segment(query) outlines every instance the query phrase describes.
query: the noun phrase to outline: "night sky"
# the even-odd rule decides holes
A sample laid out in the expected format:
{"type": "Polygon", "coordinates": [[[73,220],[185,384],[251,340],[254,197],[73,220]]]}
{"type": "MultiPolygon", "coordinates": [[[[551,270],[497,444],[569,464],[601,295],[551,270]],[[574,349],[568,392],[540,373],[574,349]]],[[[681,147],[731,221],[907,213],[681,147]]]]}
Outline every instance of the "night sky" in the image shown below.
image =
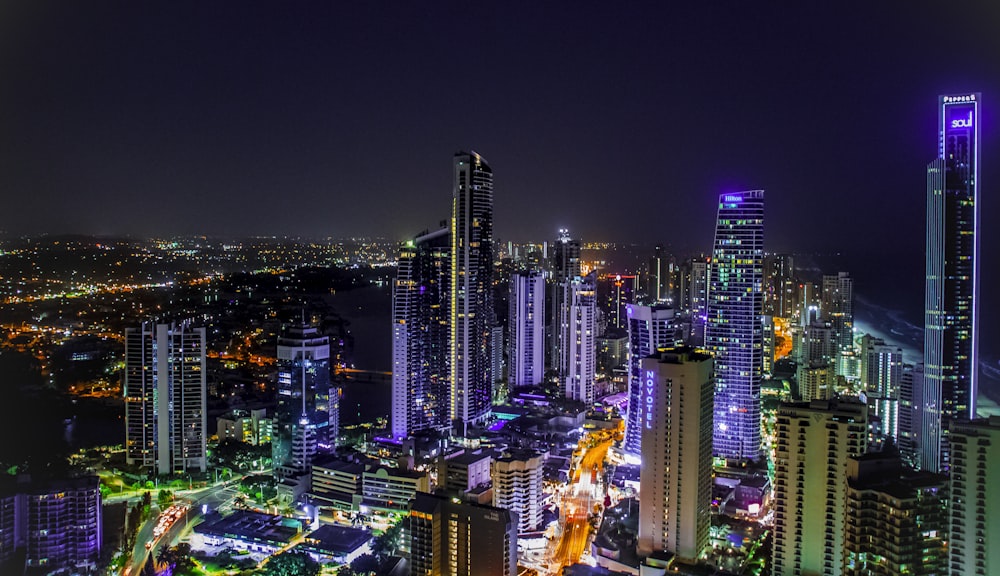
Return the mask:
{"type": "Polygon", "coordinates": [[[877,284],[907,292],[919,314],[923,269],[926,165],[936,155],[937,95],[978,91],[984,93],[981,195],[984,353],[1000,346],[1000,310],[991,287],[1000,281],[1000,137],[1000,6],[995,2],[712,2],[712,8],[667,7],[673,3],[507,2],[0,2],[0,230],[13,234],[86,233],[148,237],[180,234],[328,236],[375,235],[402,240],[448,216],[451,190],[451,156],[471,148],[486,156],[495,171],[495,231],[499,240],[550,240],[561,226],[585,240],[663,242],[680,252],[710,249],[718,193],[744,189],[767,189],[765,246],[769,251],[830,252],[869,256],[851,269],[900,261],[905,272],[887,264],[877,284]]]}

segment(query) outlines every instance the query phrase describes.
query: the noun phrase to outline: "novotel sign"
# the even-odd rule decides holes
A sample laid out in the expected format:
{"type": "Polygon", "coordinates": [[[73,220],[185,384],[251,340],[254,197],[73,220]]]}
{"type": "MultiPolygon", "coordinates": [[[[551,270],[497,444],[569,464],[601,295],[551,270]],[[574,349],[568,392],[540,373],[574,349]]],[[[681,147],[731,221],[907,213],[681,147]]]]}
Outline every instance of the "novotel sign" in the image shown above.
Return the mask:
{"type": "Polygon", "coordinates": [[[645,404],[645,428],[650,429],[652,428],[652,420],[655,384],[655,372],[651,370],[646,370],[644,380],[645,404]]]}

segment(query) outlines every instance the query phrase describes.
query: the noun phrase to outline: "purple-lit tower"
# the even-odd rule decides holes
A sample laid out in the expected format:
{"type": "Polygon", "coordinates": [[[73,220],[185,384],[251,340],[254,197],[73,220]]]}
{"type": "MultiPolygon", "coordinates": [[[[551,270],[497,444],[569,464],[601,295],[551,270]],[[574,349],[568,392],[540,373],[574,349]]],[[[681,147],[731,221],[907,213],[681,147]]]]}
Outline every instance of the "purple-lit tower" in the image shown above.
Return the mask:
{"type": "Polygon", "coordinates": [[[760,399],[763,353],[763,335],[761,319],[763,300],[763,238],[764,190],[756,190],[720,195],[714,246],[710,268],[705,346],[714,354],[715,379],[713,449],[715,455],[727,458],[745,460],[759,458],[761,442],[760,399]]]}
{"type": "Polygon", "coordinates": [[[976,418],[978,354],[977,345],[979,297],[979,206],[977,190],[979,185],[979,121],[981,94],[972,94],[939,97],[939,156],[927,167],[927,203],[924,374],[921,392],[922,408],[919,414],[922,421],[917,437],[920,448],[919,466],[924,469],[945,472],[950,470],[947,430],[953,420],[976,418]]]}

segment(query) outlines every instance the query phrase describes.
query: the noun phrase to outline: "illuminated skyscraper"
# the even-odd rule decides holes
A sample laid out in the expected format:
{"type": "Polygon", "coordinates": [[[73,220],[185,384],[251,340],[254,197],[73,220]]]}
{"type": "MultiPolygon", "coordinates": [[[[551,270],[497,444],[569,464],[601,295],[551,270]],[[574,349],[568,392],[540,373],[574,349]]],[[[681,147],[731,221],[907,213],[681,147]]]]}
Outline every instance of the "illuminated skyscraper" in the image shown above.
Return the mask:
{"type": "Polygon", "coordinates": [[[1000,506],[1000,493],[996,488],[1000,482],[1000,417],[992,416],[987,419],[954,422],[951,428],[952,460],[953,470],[951,476],[951,544],[950,548],[951,574],[986,576],[1000,573],[1000,547],[996,544],[1000,539],[1000,515],[996,514],[1000,506]]]}
{"type": "Polygon", "coordinates": [[[426,430],[447,430],[450,425],[450,377],[448,361],[450,329],[448,324],[450,300],[448,296],[450,264],[450,244],[449,229],[445,227],[432,232],[425,232],[400,247],[396,281],[393,290],[393,358],[392,433],[395,438],[404,438],[415,432],[426,430]]]}
{"type": "Polygon", "coordinates": [[[639,455],[641,450],[641,437],[645,412],[640,364],[643,359],[654,354],[659,347],[676,345],[676,332],[674,324],[674,310],[664,305],[656,306],[646,306],[629,303],[626,307],[629,345],[628,356],[628,407],[625,438],[623,446],[625,451],[633,455],[639,455]]]}
{"type": "Polygon", "coordinates": [[[593,273],[584,278],[579,277],[564,283],[564,289],[562,317],[562,361],[560,367],[560,375],[566,397],[588,403],[593,402],[596,372],[596,326],[597,304],[595,277],[593,273]]]}
{"type": "Polygon", "coordinates": [[[533,386],[541,384],[544,376],[545,294],[545,281],[544,274],[538,271],[523,271],[514,273],[510,282],[509,318],[508,316],[510,349],[509,362],[509,383],[511,389],[520,386],[533,386]]]}
{"type": "Polygon", "coordinates": [[[158,474],[206,470],[206,412],[205,327],[192,327],[189,321],[160,324],[145,321],[139,328],[126,329],[124,384],[126,432],[126,458],[128,464],[141,466],[158,474]]]}
{"type": "Polygon", "coordinates": [[[494,322],[493,301],[493,191],[492,169],[479,154],[459,152],[454,158],[453,206],[450,227],[451,252],[450,269],[450,319],[451,417],[463,434],[469,424],[482,424],[491,413],[493,381],[491,355],[492,341],[490,332],[494,322]]]}
{"type": "Polygon", "coordinates": [[[562,328],[561,322],[564,303],[564,284],[581,275],[581,245],[579,240],[570,238],[568,230],[560,229],[558,238],[551,246],[551,256],[549,260],[550,272],[549,284],[550,292],[546,308],[549,321],[547,329],[547,365],[554,369],[559,369],[562,356],[561,348],[562,328]]]}
{"type": "Polygon", "coordinates": [[[331,426],[337,422],[337,388],[331,386],[329,337],[318,334],[318,329],[304,323],[287,326],[277,341],[277,405],[272,425],[272,457],[274,469],[279,479],[294,473],[307,472],[318,451],[331,451],[338,432],[331,426]]]}
{"type": "Polygon", "coordinates": [[[642,449],[642,466],[640,472],[640,491],[643,500],[640,507],[637,546],[639,554],[645,556],[655,551],[665,551],[687,560],[696,560],[708,544],[711,519],[712,477],[712,457],[711,453],[713,378],[712,357],[687,346],[662,350],[641,361],[643,418],[642,449]]]}
{"type": "Polygon", "coordinates": [[[775,473],[773,507],[775,513],[772,558],[772,573],[776,576],[795,576],[809,574],[836,576],[844,574],[845,542],[846,505],[848,484],[847,471],[848,459],[862,455],[866,451],[867,406],[856,399],[845,398],[838,400],[817,400],[810,403],[786,404],[778,408],[776,424],[775,473]]]}
{"type": "Polygon", "coordinates": [[[712,449],[717,456],[739,459],[755,459],[759,457],[761,443],[760,394],[763,348],[762,341],[764,190],[721,194],[710,272],[705,346],[715,355],[715,422],[712,449]]]}
{"type": "Polygon", "coordinates": [[[947,445],[947,429],[953,419],[976,418],[977,374],[978,367],[977,352],[979,269],[979,133],[980,94],[942,96],[939,100],[939,157],[927,166],[927,211],[925,324],[923,397],[931,400],[922,407],[922,453],[929,455],[919,463],[923,469],[946,472],[950,469],[947,445]]]}

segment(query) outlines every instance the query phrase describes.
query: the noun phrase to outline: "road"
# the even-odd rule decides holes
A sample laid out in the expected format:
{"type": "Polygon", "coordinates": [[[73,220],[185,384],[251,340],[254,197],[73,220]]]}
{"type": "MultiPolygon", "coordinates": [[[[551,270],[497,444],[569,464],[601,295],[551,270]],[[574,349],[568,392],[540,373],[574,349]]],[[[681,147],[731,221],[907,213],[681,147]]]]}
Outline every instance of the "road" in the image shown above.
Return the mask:
{"type": "MultiPolygon", "coordinates": [[[[137,576],[147,561],[151,557],[155,559],[158,551],[161,547],[174,545],[178,537],[186,526],[197,521],[203,515],[204,505],[209,510],[215,510],[233,500],[238,492],[233,486],[239,479],[233,479],[208,488],[191,491],[177,492],[177,499],[181,502],[188,504],[190,508],[185,516],[178,520],[159,538],[155,541],[151,549],[147,550],[145,546],[152,538],[153,532],[159,513],[152,513],[147,521],[140,527],[133,552],[131,562],[127,565],[124,575],[129,576],[137,576]]],[[[158,511],[154,502],[153,510],[158,511]]]]}
{"type": "Polygon", "coordinates": [[[577,563],[587,546],[591,530],[587,519],[594,501],[603,502],[603,493],[597,493],[599,487],[593,484],[592,479],[599,477],[609,450],[615,439],[602,432],[594,435],[588,435],[581,439],[579,461],[571,478],[571,483],[564,494],[561,506],[564,523],[561,536],[555,546],[548,564],[552,574],[561,574],[564,567],[577,563]],[[588,448],[587,444],[597,442],[588,448]]]}

